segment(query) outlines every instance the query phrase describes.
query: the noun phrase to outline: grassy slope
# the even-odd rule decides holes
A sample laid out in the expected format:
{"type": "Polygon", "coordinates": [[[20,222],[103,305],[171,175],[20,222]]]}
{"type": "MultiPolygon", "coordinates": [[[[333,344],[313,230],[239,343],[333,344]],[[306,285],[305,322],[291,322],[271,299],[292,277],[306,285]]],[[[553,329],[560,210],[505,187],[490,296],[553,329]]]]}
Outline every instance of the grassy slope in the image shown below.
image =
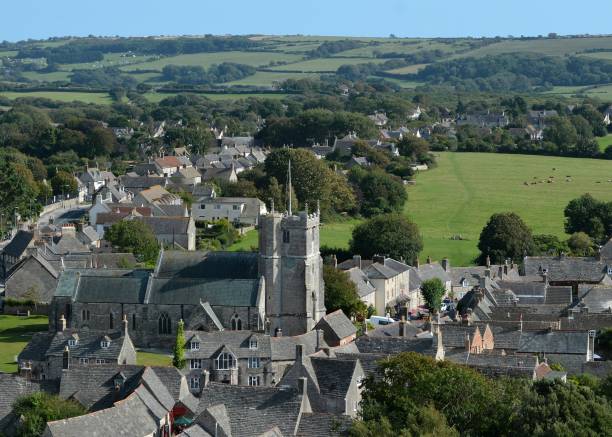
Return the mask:
{"type": "Polygon", "coordinates": [[[333,58],[322,58],[309,60],[286,65],[278,66],[271,68],[274,70],[303,72],[335,72],[341,65],[353,65],[367,63],[380,63],[385,61],[384,59],[364,58],[333,58]]]}
{"type": "Polygon", "coordinates": [[[148,352],[137,351],[137,364],[147,366],[172,366],[172,356],[169,355],[159,354],[148,352]]]}
{"type": "Polygon", "coordinates": [[[27,318],[7,315],[0,315],[0,371],[11,373],[17,370],[15,359],[28,342],[34,332],[46,331],[48,328],[48,320],[46,316],[32,316],[27,318]]]}
{"type": "Polygon", "coordinates": [[[458,55],[460,57],[494,55],[502,53],[525,52],[539,53],[547,55],[558,56],[575,53],[587,49],[601,48],[606,49],[612,49],[612,37],[602,37],[600,38],[584,38],[562,39],[517,40],[505,41],[493,44],[471,51],[458,55]]]}
{"type": "MultiPolygon", "coordinates": [[[[270,99],[282,99],[288,96],[288,94],[266,94],[262,93],[250,94],[212,94],[198,93],[198,95],[208,98],[212,100],[234,100],[245,99],[250,97],[254,97],[270,99]]],[[[144,94],[144,97],[151,102],[158,103],[166,98],[176,96],[176,93],[162,93],[150,92],[144,94]]]]}
{"type": "Polygon", "coordinates": [[[281,82],[285,80],[290,79],[318,78],[320,75],[316,73],[305,73],[291,72],[287,73],[273,72],[267,72],[257,71],[255,74],[236,81],[225,83],[222,85],[234,85],[257,86],[272,86],[274,82],[281,82]]]}
{"type": "Polygon", "coordinates": [[[599,199],[612,200],[612,184],[605,182],[612,177],[612,166],[609,161],[584,159],[495,154],[443,153],[439,159],[439,167],[418,176],[416,186],[409,189],[409,200],[406,205],[406,213],[420,226],[425,242],[424,258],[429,254],[437,260],[448,255],[455,265],[468,264],[477,254],[477,242],[480,231],[492,213],[505,211],[513,211],[519,214],[536,233],[547,233],[563,236],[563,210],[568,201],[588,191],[599,199]],[[555,176],[556,182],[525,186],[523,182],[543,179],[549,176],[555,176]],[[469,240],[453,241],[449,238],[458,233],[469,240]],[[572,182],[565,182],[565,175],[572,175],[572,182]]]}
{"type": "Polygon", "coordinates": [[[44,91],[36,92],[10,92],[0,92],[0,95],[11,99],[15,99],[28,97],[39,98],[46,98],[66,102],[78,101],[86,103],[105,104],[111,103],[111,97],[106,93],[94,93],[49,91],[49,92],[44,91]]]}

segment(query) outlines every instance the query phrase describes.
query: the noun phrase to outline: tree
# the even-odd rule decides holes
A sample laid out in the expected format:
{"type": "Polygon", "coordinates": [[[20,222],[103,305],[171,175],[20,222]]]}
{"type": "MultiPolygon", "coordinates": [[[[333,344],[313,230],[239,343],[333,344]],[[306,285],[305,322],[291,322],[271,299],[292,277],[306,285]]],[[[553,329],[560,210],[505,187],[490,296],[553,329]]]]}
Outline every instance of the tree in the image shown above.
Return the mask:
{"type": "Polygon", "coordinates": [[[47,422],[74,417],[86,414],[87,410],[75,401],[61,399],[57,396],[52,395],[45,392],[37,392],[30,395],[17,399],[13,405],[13,412],[20,420],[17,431],[17,435],[22,436],[42,436],[47,422]]]}
{"type": "Polygon", "coordinates": [[[40,204],[36,202],[38,191],[38,186],[34,184],[30,176],[20,170],[14,165],[0,157],[0,204],[3,211],[10,217],[15,213],[24,218],[28,218],[37,215],[41,209],[40,204]]]}
{"type": "Polygon", "coordinates": [[[534,254],[535,246],[531,231],[519,216],[514,212],[493,214],[486,225],[481,232],[478,247],[481,252],[479,259],[482,264],[488,255],[492,262],[500,264],[507,259],[520,260],[526,255],[534,254]]]}
{"type": "Polygon", "coordinates": [[[569,252],[569,248],[566,242],[561,241],[556,235],[546,234],[537,234],[533,236],[535,248],[535,252],[534,254],[546,256],[550,256],[551,255],[556,256],[564,252],[569,252]]]}
{"type": "Polygon", "coordinates": [[[432,279],[424,281],[421,286],[421,293],[424,299],[429,310],[434,314],[435,314],[440,310],[443,298],[446,292],[445,286],[439,278],[432,278],[432,279]]]}
{"type": "Polygon", "coordinates": [[[385,213],[400,212],[406,202],[407,196],[405,188],[398,177],[389,174],[384,171],[377,169],[369,171],[356,167],[351,172],[350,180],[357,184],[361,196],[361,211],[364,216],[369,217],[376,215],[385,213]]]}
{"type": "Polygon", "coordinates": [[[573,256],[591,256],[594,252],[593,243],[590,237],[586,233],[582,232],[578,232],[571,235],[567,242],[567,244],[573,256]]]}
{"type": "Polygon", "coordinates": [[[105,233],[105,239],[121,251],[133,253],[138,260],[142,262],[155,262],[159,251],[159,247],[155,236],[149,226],[142,222],[135,219],[133,220],[122,220],[112,225],[105,233]]]}
{"type": "Polygon", "coordinates": [[[583,232],[587,234],[596,242],[602,243],[612,236],[612,202],[605,203],[596,199],[591,195],[587,193],[578,198],[571,200],[565,208],[564,213],[566,219],[565,226],[566,232],[572,234],[578,232],[583,232]]]}
{"type": "Polygon", "coordinates": [[[527,391],[511,424],[515,435],[544,436],[559,436],[582,435],[586,436],[609,435],[612,424],[612,408],[606,400],[595,395],[593,391],[587,387],[564,383],[560,381],[543,381],[534,382],[532,389],[527,391]]]}
{"type": "Polygon", "coordinates": [[[58,171],[51,179],[51,186],[55,195],[67,195],[76,193],[78,189],[78,185],[75,177],[68,173],[64,171],[58,171]]]}
{"type": "Polygon", "coordinates": [[[323,269],[323,275],[325,286],[325,306],[328,312],[331,312],[340,309],[349,317],[353,316],[362,315],[366,312],[366,306],[359,297],[355,283],[351,281],[348,273],[337,269],[331,266],[325,265],[323,269]]]}
{"type": "Polygon", "coordinates": [[[396,214],[387,214],[374,217],[357,226],[353,229],[352,236],[350,243],[350,250],[354,253],[369,258],[377,254],[387,255],[398,260],[406,260],[411,262],[417,258],[423,247],[423,243],[417,225],[412,222],[402,215],[396,214]]]}
{"type": "Polygon", "coordinates": [[[184,356],[185,348],[185,343],[186,341],[184,331],[184,323],[182,319],[178,323],[177,331],[173,353],[173,366],[179,369],[183,369],[185,365],[185,360],[184,356]]]}

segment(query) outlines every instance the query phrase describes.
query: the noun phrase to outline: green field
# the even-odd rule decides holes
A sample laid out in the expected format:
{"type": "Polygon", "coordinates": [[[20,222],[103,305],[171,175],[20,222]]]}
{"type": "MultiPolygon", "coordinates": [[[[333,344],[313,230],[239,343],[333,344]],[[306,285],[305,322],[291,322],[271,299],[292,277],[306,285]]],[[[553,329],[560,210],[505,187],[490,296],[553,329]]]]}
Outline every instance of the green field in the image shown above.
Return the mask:
{"type": "Polygon", "coordinates": [[[106,104],[110,104],[112,100],[107,93],[96,93],[74,92],[50,91],[24,92],[12,92],[0,92],[0,96],[6,97],[10,99],[27,98],[29,97],[34,98],[45,98],[65,102],[79,101],[85,103],[106,104]]]}
{"type": "Polygon", "coordinates": [[[188,54],[162,58],[154,61],[133,64],[120,68],[124,71],[145,70],[154,70],[161,71],[165,65],[196,66],[200,66],[207,68],[214,64],[219,64],[225,62],[230,62],[254,66],[254,67],[265,66],[272,62],[295,62],[301,60],[303,56],[290,54],[273,52],[251,52],[230,51],[223,52],[188,54]]]}
{"type": "Polygon", "coordinates": [[[43,73],[32,71],[24,72],[23,71],[22,75],[27,78],[31,80],[42,82],[67,81],[68,83],[70,72],[64,71],[59,71],[47,73],[43,73]]]}
{"type": "Polygon", "coordinates": [[[274,70],[304,72],[336,72],[339,67],[343,65],[353,65],[367,63],[380,63],[385,61],[384,59],[364,58],[320,58],[274,67],[270,69],[274,70]]]}
{"type": "Polygon", "coordinates": [[[229,82],[222,84],[225,86],[239,85],[248,86],[271,86],[277,83],[279,83],[288,79],[299,79],[310,78],[317,79],[320,75],[316,73],[303,73],[293,72],[295,73],[287,72],[282,72],[257,71],[255,74],[236,81],[229,82]]]}
{"type": "Polygon", "coordinates": [[[503,41],[458,55],[458,57],[466,57],[492,55],[496,55],[502,53],[512,53],[516,52],[529,53],[537,53],[554,56],[562,56],[579,52],[588,49],[612,49],[612,37],[595,37],[591,38],[575,38],[569,39],[565,38],[553,39],[521,40],[515,40],[503,41]]]}
{"type": "Polygon", "coordinates": [[[606,150],[607,147],[612,145],[612,134],[610,134],[604,137],[600,137],[596,138],[597,141],[599,145],[602,152],[606,150]]]}
{"type": "Polygon", "coordinates": [[[137,364],[144,366],[172,366],[172,356],[163,354],[153,353],[149,352],[137,351],[137,364]]]}
{"type": "Polygon", "coordinates": [[[17,55],[18,51],[0,51],[0,58],[3,57],[13,57],[17,55]]]}
{"type": "Polygon", "coordinates": [[[496,212],[513,211],[519,214],[536,233],[547,233],[565,237],[563,226],[564,221],[563,210],[570,200],[587,192],[603,200],[612,200],[612,184],[606,181],[612,178],[611,161],[584,159],[517,155],[462,153],[441,153],[439,159],[439,167],[418,176],[416,186],[409,188],[409,199],[404,210],[419,226],[426,245],[421,257],[430,255],[436,260],[448,255],[454,265],[469,264],[477,254],[477,243],[479,234],[490,215],[496,212]],[[555,176],[556,183],[541,183],[525,186],[523,182],[540,181],[550,176],[555,176]],[[460,235],[468,240],[458,241],[449,240],[452,235],[460,235]],[[567,175],[572,176],[572,182],[564,182],[567,175]]]}
{"type": "MultiPolygon", "coordinates": [[[[418,175],[416,185],[408,188],[408,201],[405,207],[405,213],[418,224],[423,237],[425,246],[421,256],[421,262],[429,256],[438,260],[448,256],[454,265],[470,265],[478,254],[477,245],[480,232],[491,215],[497,212],[512,211],[518,213],[535,232],[552,234],[565,238],[563,210],[570,200],[588,192],[597,198],[608,201],[612,200],[612,183],[606,181],[612,178],[612,165],[610,161],[586,159],[519,155],[464,153],[440,153],[438,160],[438,167],[418,175]],[[555,176],[555,183],[541,183],[525,186],[524,182],[544,180],[550,176],[555,176]],[[450,240],[454,235],[460,235],[464,240],[450,240]],[[564,181],[567,175],[573,177],[571,182],[564,181]]],[[[352,228],[358,220],[339,223],[324,224],[321,229],[321,244],[333,247],[347,248],[352,228]]],[[[257,242],[257,235],[253,232],[232,249],[247,250],[257,242]]]]}
{"type": "Polygon", "coordinates": [[[417,65],[412,65],[395,69],[386,71],[389,73],[396,74],[407,74],[416,73],[430,64],[415,64],[417,65]]]}
{"type": "Polygon", "coordinates": [[[11,373],[17,370],[15,358],[23,349],[35,332],[46,331],[48,328],[48,320],[46,316],[40,316],[22,317],[7,315],[0,315],[0,372],[4,372],[11,373]]]}
{"type": "Polygon", "coordinates": [[[612,85],[603,85],[597,86],[587,89],[584,93],[593,98],[597,98],[603,101],[609,102],[612,101],[612,85]]]}
{"type": "MultiPolygon", "coordinates": [[[[254,97],[264,99],[282,99],[288,96],[288,94],[274,93],[267,94],[265,93],[256,93],[234,94],[230,93],[226,94],[212,93],[213,94],[199,93],[197,95],[213,100],[219,101],[224,100],[235,100],[246,99],[250,97],[254,97]]],[[[144,97],[151,102],[157,103],[169,97],[177,96],[177,93],[160,93],[150,92],[144,94],[144,97]]]]}
{"type": "Polygon", "coordinates": [[[142,63],[148,60],[151,56],[143,55],[135,55],[125,56],[121,53],[105,53],[102,61],[84,63],[62,64],[59,69],[68,71],[82,69],[95,69],[109,67],[117,67],[129,65],[137,63],[142,63]]]}

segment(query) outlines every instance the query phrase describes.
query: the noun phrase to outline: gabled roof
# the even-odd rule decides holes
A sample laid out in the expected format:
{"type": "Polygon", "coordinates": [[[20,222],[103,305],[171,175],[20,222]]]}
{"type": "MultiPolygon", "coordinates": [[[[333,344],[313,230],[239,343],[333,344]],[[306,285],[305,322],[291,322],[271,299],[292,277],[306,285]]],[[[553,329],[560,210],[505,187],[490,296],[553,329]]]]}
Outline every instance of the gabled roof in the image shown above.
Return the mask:
{"type": "Polygon", "coordinates": [[[549,281],[566,281],[589,282],[600,282],[606,273],[606,263],[593,257],[578,257],[561,256],[557,257],[524,257],[524,263],[525,275],[540,275],[546,271],[549,281]]]}
{"type": "Polygon", "coordinates": [[[179,276],[182,278],[211,278],[254,279],[259,279],[258,268],[258,254],[249,252],[213,252],[195,251],[191,252],[177,251],[166,251],[161,252],[156,271],[156,276],[161,277],[166,277],[179,276]]]}
{"type": "Polygon", "coordinates": [[[226,330],[222,331],[205,332],[197,331],[186,331],[185,336],[188,344],[195,335],[200,339],[200,349],[191,351],[187,346],[185,353],[185,358],[205,358],[210,359],[217,356],[222,348],[227,348],[238,359],[253,357],[269,358],[271,355],[270,336],[249,331],[237,331],[226,330]],[[257,349],[250,349],[250,339],[257,339],[257,349]]]}
{"type": "Polygon", "coordinates": [[[0,424],[3,425],[3,422],[12,411],[13,409],[12,405],[18,398],[41,390],[38,383],[32,382],[20,377],[10,374],[6,374],[0,373],[0,393],[3,393],[0,397],[0,424]]]}
{"type": "Polygon", "coordinates": [[[539,353],[562,354],[580,354],[584,355],[586,360],[588,345],[588,332],[582,331],[540,331],[536,332],[522,332],[520,338],[518,351],[524,353],[539,353]]]}
{"type": "Polygon", "coordinates": [[[34,234],[31,232],[19,230],[10,242],[3,248],[3,253],[9,256],[16,258],[23,256],[25,252],[28,247],[32,242],[34,238],[34,234]]]}
{"type": "Polygon", "coordinates": [[[64,351],[65,347],[69,345],[68,340],[73,338],[73,334],[78,334],[78,340],[75,346],[69,346],[71,358],[97,358],[109,360],[117,362],[122,349],[125,338],[121,332],[116,332],[108,334],[106,331],[95,331],[84,329],[78,331],[71,329],[67,329],[69,330],[56,332],[45,354],[48,358],[50,356],[61,357],[64,351]],[[105,336],[110,337],[110,342],[108,348],[101,348],[101,342],[105,336]]]}
{"type": "Polygon", "coordinates": [[[316,324],[315,329],[321,329],[330,334],[333,334],[337,340],[341,340],[356,334],[356,329],[352,322],[346,316],[341,309],[339,309],[322,317],[320,321],[316,324]],[[325,329],[325,325],[330,329],[325,329]]]}

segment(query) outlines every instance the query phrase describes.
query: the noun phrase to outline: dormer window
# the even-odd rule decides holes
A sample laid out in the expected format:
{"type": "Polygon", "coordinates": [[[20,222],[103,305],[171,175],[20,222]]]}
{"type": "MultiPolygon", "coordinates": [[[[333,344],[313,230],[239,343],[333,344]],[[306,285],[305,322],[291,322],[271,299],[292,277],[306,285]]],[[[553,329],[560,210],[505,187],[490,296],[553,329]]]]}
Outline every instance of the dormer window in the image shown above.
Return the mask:
{"type": "Polygon", "coordinates": [[[68,346],[71,347],[75,347],[77,344],[77,340],[73,338],[68,340],[68,346]]]}
{"type": "Polygon", "coordinates": [[[192,341],[190,344],[190,350],[199,350],[200,348],[200,342],[196,341],[192,341]]]}
{"type": "Polygon", "coordinates": [[[466,279],[462,279],[461,284],[462,287],[467,287],[468,285],[468,283],[466,279]]]}
{"type": "Polygon", "coordinates": [[[612,265],[608,266],[607,270],[607,274],[612,276],[612,265]]]}
{"type": "Polygon", "coordinates": [[[258,344],[257,339],[253,338],[249,340],[249,349],[255,350],[258,349],[258,344]]]}
{"type": "Polygon", "coordinates": [[[110,345],[110,342],[107,340],[102,340],[100,344],[101,348],[106,349],[108,349],[110,345]]]}

